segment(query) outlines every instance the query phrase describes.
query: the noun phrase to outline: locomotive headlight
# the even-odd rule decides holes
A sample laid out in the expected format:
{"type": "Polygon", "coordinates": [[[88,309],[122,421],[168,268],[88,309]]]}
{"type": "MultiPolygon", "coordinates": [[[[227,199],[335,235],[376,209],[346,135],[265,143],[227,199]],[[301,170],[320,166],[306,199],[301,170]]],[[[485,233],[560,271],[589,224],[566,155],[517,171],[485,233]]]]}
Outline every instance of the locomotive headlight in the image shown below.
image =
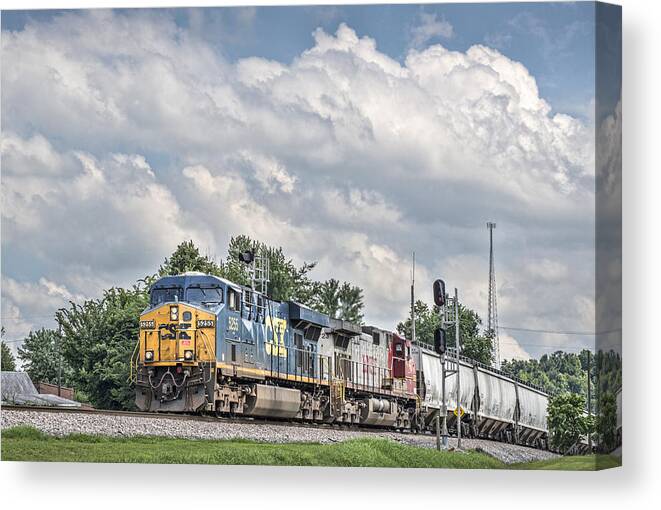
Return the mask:
{"type": "Polygon", "coordinates": [[[193,351],[191,350],[185,350],[184,355],[184,359],[188,361],[192,360],[193,358],[193,351]]]}
{"type": "Polygon", "coordinates": [[[154,352],[150,350],[149,350],[145,352],[145,361],[153,361],[154,357],[154,352]]]}
{"type": "Polygon", "coordinates": [[[178,315],[179,309],[178,311],[178,306],[175,305],[170,307],[170,320],[173,321],[177,321],[178,319],[178,315]]]}

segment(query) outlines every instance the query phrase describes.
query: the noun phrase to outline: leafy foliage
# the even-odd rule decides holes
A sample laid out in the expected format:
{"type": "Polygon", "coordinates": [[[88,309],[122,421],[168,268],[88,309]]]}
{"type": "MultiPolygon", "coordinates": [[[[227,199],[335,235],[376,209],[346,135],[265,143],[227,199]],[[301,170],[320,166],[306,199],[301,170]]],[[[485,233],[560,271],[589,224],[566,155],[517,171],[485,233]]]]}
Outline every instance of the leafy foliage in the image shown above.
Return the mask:
{"type": "Polygon", "coordinates": [[[461,351],[463,355],[478,361],[490,367],[494,361],[493,350],[493,342],[492,337],[493,336],[486,332],[480,335],[463,337],[462,342],[461,351]]]}
{"type": "Polygon", "coordinates": [[[576,443],[582,437],[592,432],[593,427],[592,418],[584,416],[583,412],[585,408],[585,400],[582,395],[574,393],[562,393],[552,398],[549,403],[548,408],[548,422],[551,446],[559,450],[564,453],[576,443]]]}
{"type": "Polygon", "coordinates": [[[345,320],[353,322],[357,324],[362,324],[363,320],[363,293],[362,289],[347,282],[341,283],[335,279],[330,279],[324,282],[318,282],[313,285],[314,290],[312,299],[310,305],[318,311],[326,314],[331,317],[345,320]]]}
{"type": "Polygon", "coordinates": [[[606,351],[599,350],[596,354],[594,364],[594,374],[596,381],[596,388],[598,393],[615,393],[618,389],[622,387],[622,366],[620,354],[612,350],[606,351]]]}
{"type": "Polygon", "coordinates": [[[164,263],[159,269],[158,276],[177,275],[189,271],[197,271],[218,276],[222,276],[222,271],[220,266],[206,256],[202,256],[192,240],[182,242],[172,254],[170,257],[165,259],[164,263]]]}
{"type": "Polygon", "coordinates": [[[616,398],[614,394],[610,392],[605,392],[600,394],[596,424],[596,432],[598,436],[600,446],[604,452],[611,452],[617,445],[617,437],[616,433],[617,423],[617,407],[616,398]]]}
{"type": "Polygon", "coordinates": [[[0,371],[15,371],[16,367],[14,357],[8,345],[3,341],[1,343],[1,360],[0,371]]]}
{"type": "Polygon", "coordinates": [[[556,395],[569,392],[579,394],[585,399],[587,395],[587,349],[578,354],[557,351],[549,355],[545,354],[538,360],[512,360],[502,362],[501,369],[516,376],[525,382],[529,382],[542,388],[551,395],[556,395]]]}
{"type": "MultiPolygon", "coordinates": [[[[480,334],[481,320],[476,312],[459,303],[459,322],[462,354],[487,365],[493,363],[493,345],[492,340],[486,333],[480,334]]],[[[416,320],[416,340],[433,346],[435,330],[441,325],[438,306],[434,305],[431,307],[422,301],[418,299],[414,305],[416,320]]],[[[412,337],[411,320],[409,316],[405,321],[399,323],[396,328],[398,333],[408,338],[412,337]]],[[[447,341],[449,347],[454,347],[456,343],[454,327],[447,329],[447,341]]]]}
{"type": "MultiPolygon", "coordinates": [[[[28,374],[34,383],[43,382],[55,384],[58,379],[58,369],[60,361],[60,338],[58,332],[50,329],[43,328],[36,331],[31,331],[18,349],[18,356],[22,362],[23,368],[28,374]]],[[[73,371],[65,356],[62,355],[61,364],[62,362],[61,380],[62,384],[66,386],[71,384],[72,380],[73,371]]]]}
{"type": "MultiPolygon", "coordinates": [[[[417,300],[414,305],[416,323],[416,338],[419,342],[424,343],[433,346],[434,338],[435,329],[441,325],[438,309],[435,305],[431,308],[421,300],[417,300]]],[[[410,316],[404,321],[399,323],[396,327],[398,333],[406,338],[412,338],[411,319],[410,316]]]]}
{"type": "Polygon", "coordinates": [[[137,283],[132,289],[112,288],[105,291],[101,299],[89,300],[81,304],[71,303],[70,308],[58,311],[57,317],[62,326],[63,336],[62,350],[69,366],[73,367],[72,376],[73,384],[85,394],[94,406],[111,409],[129,409],[133,407],[134,389],[129,380],[130,370],[130,359],[138,338],[139,315],[148,303],[148,295],[146,287],[137,283]]]}

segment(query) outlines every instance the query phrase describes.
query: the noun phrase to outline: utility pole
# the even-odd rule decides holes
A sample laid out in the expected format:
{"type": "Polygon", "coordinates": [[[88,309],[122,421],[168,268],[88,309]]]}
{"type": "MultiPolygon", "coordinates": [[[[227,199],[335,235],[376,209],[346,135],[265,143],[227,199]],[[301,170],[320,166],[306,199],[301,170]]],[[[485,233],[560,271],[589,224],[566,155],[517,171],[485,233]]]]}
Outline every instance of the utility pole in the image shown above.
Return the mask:
{"type": "MultiPolygon", "coordinates": [[[[412,343],[415,344],[416,342],[416,333],[415,310],[415,252],[413,252],[412,257],[412,272],[411,295],[411,333],[412,343]]],[[[419,359],[421,362],[421,352],[418,348],[419,355],[419,359]]],[[[421,365],[419,365],[419,369],[421,370],[421,365]]]]}
{"type": "MultiPolygon", "coordinates": [[[[418,362],[417,367],[416,380],[418,395],[421,395],[422,385],[421,377],[422,373],[422,356],[421,345],[417,345],[416,332],[415,298],[415,251],[412,254],[412,269],[411,292],[411,334],[412,344],[418,348],[418,362]]],[[[418,414],[418,420],[420,420],[420,416],[418,414]]]]}
{"type": "Polygon", "coordinates": [[[62,360],[61,346],[62,340],[62,327],[61,322],[59,316],[58,318],[58,375],[58,384],[57,382],[58,390],[58,396],[61,396],[61,382],[62,360]]]}
{"type": "Polygon", "coordinates": [[[461,450],[461,414],[462,410],[461,403],[461,389],[460,382],[461,384],[460,371],[460,338],[459,315],[458,291],[456,287],[454,290],[455,325],[456,353],[456,373],[457,381],[456,388],[457,422],[457,449],[461,450]]]}
{"type": "MultiPolygon", "coordinates": [[[[589,349],[587,352],[587,404],[588,416],[591,420],[592,415],[591,394],[591,359],[590,361],[591,352],[589,349]]],[[[588,432],[588,438],[589,452],[592,453],[593,444],[592,443],[592,434],[588,432]]]]}
{"type": "Polygon", "coordinates": [[[491,222],[487,222],[487,227],[489,230],[490,250],[489,261],[489,276],[488,299],[488,317],[487,330],[491,337],[493,344],[493,350],[495,367],[499,369],[501,364],[498,328],[497,303],[496,295],[497,291],[495,276],[494,254],[493,245],[493,231],[496,227],[496,223],[491,222]]]}

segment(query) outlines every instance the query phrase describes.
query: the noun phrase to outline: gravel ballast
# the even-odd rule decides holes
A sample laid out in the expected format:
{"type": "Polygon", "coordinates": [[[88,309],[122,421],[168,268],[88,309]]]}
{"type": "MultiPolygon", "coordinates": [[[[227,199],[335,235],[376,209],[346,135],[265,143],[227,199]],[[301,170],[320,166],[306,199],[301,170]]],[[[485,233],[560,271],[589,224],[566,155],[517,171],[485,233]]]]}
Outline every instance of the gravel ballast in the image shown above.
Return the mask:
{"type": "MultiPolygon", "coordinates": [[[[157,436],[172,438],[226,440],[237,439],[247,439],[272,443],[304,442],[333,443],[350,439],[380,437],[417,447],[436,448],[436,438],[431,435],[418,435],[384,431],[372,432],[342,429],[328,426],[315,427],[255,422],[251,423],[226,421],[200,421],[157,416],[153,417],[81,413],[15,410],[3,408],[1,415],[2,429],[20,425],[32,426],[50,435],[63,436],[74,433],[120,437],[157,436]]],[[[506,463],[526,462],[554,458],[559,455],[546,451],[480,439],[462,439],[462,448],[482,451],[506,463]]],[[[450,438],[450,447],[456,446],[456,438],[450,438]]]]}

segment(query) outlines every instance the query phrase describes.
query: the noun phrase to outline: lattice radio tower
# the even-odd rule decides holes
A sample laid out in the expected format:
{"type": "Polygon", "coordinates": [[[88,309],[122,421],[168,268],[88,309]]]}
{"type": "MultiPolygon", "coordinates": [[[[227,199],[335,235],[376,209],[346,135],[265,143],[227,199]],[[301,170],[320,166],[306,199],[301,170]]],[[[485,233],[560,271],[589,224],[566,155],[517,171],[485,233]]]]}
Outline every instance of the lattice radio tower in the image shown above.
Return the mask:
{"type": "Polygon", "coordinates": [[[494,361],[497,368],[501,366],[498,326],[497,301],[497,291],[495,275],[493,239],[493,231],[496,227],[496,223],[488,222],[487,227],[489,230],[490,252],[489,259],[489,278],[488,301],[488,319],[487,330],[492,338],[493,344],[494,361]]]}

